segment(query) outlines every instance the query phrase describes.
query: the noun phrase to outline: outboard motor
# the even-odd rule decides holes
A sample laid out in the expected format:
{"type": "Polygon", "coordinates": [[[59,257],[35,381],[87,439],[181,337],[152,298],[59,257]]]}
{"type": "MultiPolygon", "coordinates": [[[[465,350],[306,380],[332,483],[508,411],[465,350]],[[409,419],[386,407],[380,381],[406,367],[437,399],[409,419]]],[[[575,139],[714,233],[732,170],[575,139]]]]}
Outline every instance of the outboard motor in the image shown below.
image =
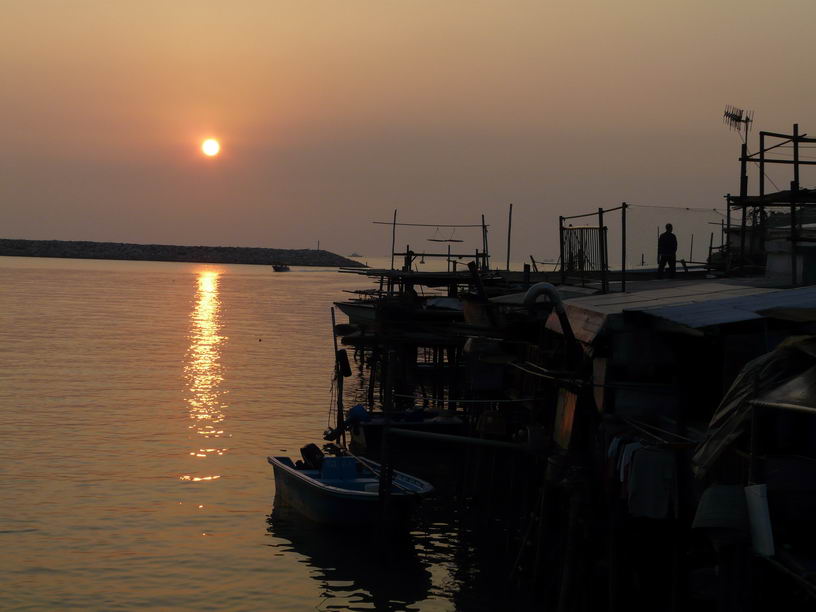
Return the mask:
{"type": "Polygon", "coordinates": [[[316,444],[310,443],[300,449],[301,455],[306,469],[320,470],[324,458],[324,454],[316,444]]]}

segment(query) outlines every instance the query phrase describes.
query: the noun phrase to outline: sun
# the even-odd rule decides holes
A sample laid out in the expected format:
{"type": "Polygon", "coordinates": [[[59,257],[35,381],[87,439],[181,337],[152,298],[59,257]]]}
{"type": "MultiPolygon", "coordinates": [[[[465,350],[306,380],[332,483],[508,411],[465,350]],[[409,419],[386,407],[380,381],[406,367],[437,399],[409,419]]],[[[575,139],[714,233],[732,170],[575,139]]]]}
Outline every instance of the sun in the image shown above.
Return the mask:
{"type": "Polygon", "coordinates": [[[217,139],[210,138],[203,141],[201,145],[201,149],[204,154],[209,157],[213,157],[219,154],[221,146],[217,139]]]}

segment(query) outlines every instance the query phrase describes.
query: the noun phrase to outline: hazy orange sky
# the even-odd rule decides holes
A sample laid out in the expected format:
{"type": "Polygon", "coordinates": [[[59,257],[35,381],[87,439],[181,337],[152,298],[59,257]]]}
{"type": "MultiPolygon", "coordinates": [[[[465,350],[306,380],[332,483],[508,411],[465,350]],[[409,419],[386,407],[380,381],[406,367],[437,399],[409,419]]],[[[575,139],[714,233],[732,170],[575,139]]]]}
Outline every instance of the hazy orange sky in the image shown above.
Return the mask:
{"type": "MultiPolygon", "coordinates": [[[[557,256],[557,217],[621,203],[721,207],[723,193],[737,191],[739,139],[720,122],[725,104],[756,110],[756,129],[788,131],[793,122],[816,134],[811,31],[816,22],[814,0],[649,0],[493,1],[230,1],[73,1],[0,0],[0,199],[1,237],[302,248],[316,245],[340,253],[386,254],[391,233],[370,220],[388,220],[398,207],[400,220],[427,223],[477,222],[483,212],[492,225],[491,246],[504,259],[507,203],[514,202],[514,259],[557,256]],[[222,154],[213,160],[201,156],[199,142],[211,136],[221,139],[222,154]]],[[[681,238],[692,230],[683,215],[643,208],[632,212],[632,224],[651,239],[657,223],[674,220],[681,238]]],[[[399,236],[420,250],[433,248],[425,239],[433,231],[399,236]]]]}

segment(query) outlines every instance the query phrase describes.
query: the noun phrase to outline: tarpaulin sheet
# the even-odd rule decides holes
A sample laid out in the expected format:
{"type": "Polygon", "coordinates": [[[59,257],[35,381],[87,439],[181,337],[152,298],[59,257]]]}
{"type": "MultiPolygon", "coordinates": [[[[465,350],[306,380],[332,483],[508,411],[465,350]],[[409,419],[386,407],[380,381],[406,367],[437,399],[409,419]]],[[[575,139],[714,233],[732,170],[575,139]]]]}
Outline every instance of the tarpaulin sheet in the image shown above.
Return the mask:
{"type": "Polygon", "coordinates": [[[695,473],[699,477],[704,477],[724,451],[736,441],[743,432],[751,414],[751,400],[778,397],[772,392],[783,386],[791,390],[796,390],[807,384],[808,377],[803,375],[816,365],[816,336],[792,337],[773,351],[750,361],[739,374],[712,417],[706,436],[698,446],[692,459],[695,473]],[[795,380],[803,376],[802,384],[795,380]]]}

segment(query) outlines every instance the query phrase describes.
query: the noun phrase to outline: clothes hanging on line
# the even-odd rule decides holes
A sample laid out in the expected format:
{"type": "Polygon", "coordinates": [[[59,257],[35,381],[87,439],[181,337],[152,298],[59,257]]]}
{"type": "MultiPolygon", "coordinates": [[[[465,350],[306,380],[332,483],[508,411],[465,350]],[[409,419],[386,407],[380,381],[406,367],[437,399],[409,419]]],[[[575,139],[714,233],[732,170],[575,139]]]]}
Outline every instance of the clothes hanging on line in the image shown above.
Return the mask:
{"type": "Polygon", "coordinates": [[[624,501],[631,516],[658,519],[672,518],[678,516],[678,478],[677,461],[675,451],[628,434],[617,434],[611,441],[606,453],[606,467],[607,491],[616,491],[620,499],[624,501]]]}

